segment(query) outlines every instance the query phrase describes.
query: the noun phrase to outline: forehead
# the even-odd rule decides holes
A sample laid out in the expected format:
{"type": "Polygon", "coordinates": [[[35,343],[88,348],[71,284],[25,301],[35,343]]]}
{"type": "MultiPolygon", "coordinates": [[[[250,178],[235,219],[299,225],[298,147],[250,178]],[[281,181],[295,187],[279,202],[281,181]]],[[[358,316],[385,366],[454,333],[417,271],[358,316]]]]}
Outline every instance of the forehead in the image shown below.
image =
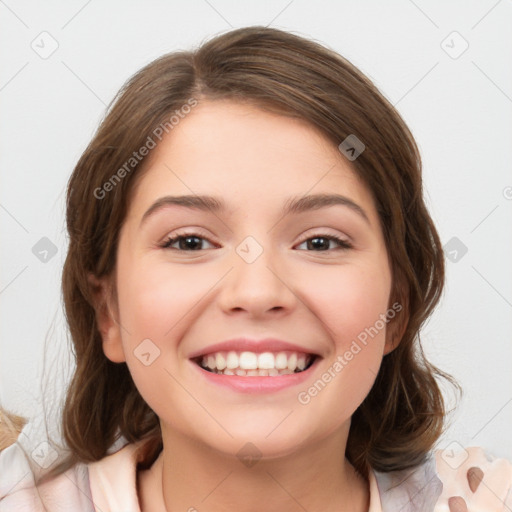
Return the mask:
{"type": "MultiPolygon", "coordinates": [[[[365,209],[374,210],[371,193],[333,143],[324,136],[317,128],[303,120],[268,112],[255,106],[224,100],[202,102],[167,133],[146,160],[144,170],[139,177],[133,203],[142,208],[156,198],[167,194],[208,195],[222,197],[227,209],[237,210],[265,202],[269,209],[273,203],[282,208],[285,198],[314,194],[338,193],[350,197],[353,201],[365,205],[365,209]]],[[[376,215],[375,210],[368,215],[376,215]]]]}
{"type": "MultiPolygon", "coordinates": [[[[193,151],[202,156],[206,153],[212,164],[229,157],[238,165],[237,169],[250,168],[253,161],[260,164],[305,159],[309,161],[330,159],[339,160],[340,154],[336,147],[314,126],[302,119],[270,112],[253,105],[226,100],[204,101],[175,126],[164,138],[162,142],[155,150],[155,157],[161,157],[170,153],[193,151]]],[[[194,153],[189,158],[194,158],[194,153]]],[[[229,166],[229,162],[224,163],[229,166]]]]}

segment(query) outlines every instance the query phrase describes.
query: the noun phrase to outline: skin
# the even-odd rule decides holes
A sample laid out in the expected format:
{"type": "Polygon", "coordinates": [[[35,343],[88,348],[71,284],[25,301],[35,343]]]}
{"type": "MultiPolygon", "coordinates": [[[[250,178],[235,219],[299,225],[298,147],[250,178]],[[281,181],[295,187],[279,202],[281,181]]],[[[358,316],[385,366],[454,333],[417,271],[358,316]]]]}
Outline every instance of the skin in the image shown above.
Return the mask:
{"type": "MultiPolygon", "coordinates": [[[[392,323],[382,329],[306,406],[298,402],[297,393],[308,389],[346,351],[357,336],[389,309],[392,276],[380,222],[370,190],[360,181],[340,151],[310,124],[230,101],[203,101],[151,151],[149,164],[137,184],[120,235],[116,264],[117,300],[97,312],[105,356],[115,362],[126,362],[139,392],[161,420],[164,450],[150,470],[140,472],[139,493],[142,511],[200,510],[205,511],[295,511],[366,511],[369,505],[369,486],[344,457],[351,416],[370,391],[384,354],[392,350],[390,334],[392,323]],[[207,383],[188,360],[191,353],[220,341],[243,335],[258,339],[272,337],[289,340],[322,355],[319,366],[306,383],[269,394],[243,394],[207,383]],[[288,197],[337,192],[360,205],[369,221],[346,206],[338,205],[283,217],[280,212],[288,197]],[[141,226],[141,219],[150,206],[163,195],[210,194],[226,201],[225,212],[196,211],[172,205],[153,213],[141,226]],[[253,236],[264,252],[250,265],[235,250],[247,236],[253,236]],[[158,357],[146,367],[133,352],[147,338],[161,351],[158,357]],[[250,468],[241,463],[236,453],[249,441],[261,452],[261,459],[250,468]],[[201,251],[176,241],[173,249],[160,246],[179,231],[202,237],[194,243],[201,251]],[[324,240],[318,249],[305,241],[333,234],[351,242],[352,248],[340,248],[335,241],[324,240]]],[[[100,282],[104,292],[113,283],[106,278],[100,282]]]]}

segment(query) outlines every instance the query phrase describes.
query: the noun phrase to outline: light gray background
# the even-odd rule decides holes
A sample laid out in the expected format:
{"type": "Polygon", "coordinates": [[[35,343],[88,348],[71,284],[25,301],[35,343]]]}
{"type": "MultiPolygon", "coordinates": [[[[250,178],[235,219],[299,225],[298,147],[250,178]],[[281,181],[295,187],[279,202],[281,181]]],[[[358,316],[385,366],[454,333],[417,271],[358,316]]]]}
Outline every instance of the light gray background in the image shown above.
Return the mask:
{"type": "Polygon", "coordinates": [[[197,45],[209,36],[241,26],[260,24],[291,30],[325,44],[345,56],[369,76],[398,109],[410,127],[423,155],[426,198],[452,262],[447,259],[447,287],[440,306],[421,334],[424,348],[434,363],[457,377],[466,394],[452,418],[452,425],[439,444],[443,448],[455,441],[465,446],[481,445],[492,453],[512,459],[512,274],[512,172],[512,57],[512,0],[452,1],[310,1],[298,0],[238,2],[231,0],[157,1],[26,1],[0,0],[0,99],[1,103],[0,144],[1,187],[0,194],[1,268],[0,273],[0,401],[4,407],[31,418],[39,415],[46,380],[48,396],[59,398],[70,368],[64,321],[60,301],[60,275],[66,249],[64,222],[64,192],[68,177],[102,117],[105,107],[126,79],[144,65],[164,53],[197,45]],[[42,262],[31,250],[43,236],[56,245],[57,254],[42,262]],[[48,377],[42,383],[43,355],[46,351],[48,377]],[[58,43],[55,53],[47,54],[58,43]]]}

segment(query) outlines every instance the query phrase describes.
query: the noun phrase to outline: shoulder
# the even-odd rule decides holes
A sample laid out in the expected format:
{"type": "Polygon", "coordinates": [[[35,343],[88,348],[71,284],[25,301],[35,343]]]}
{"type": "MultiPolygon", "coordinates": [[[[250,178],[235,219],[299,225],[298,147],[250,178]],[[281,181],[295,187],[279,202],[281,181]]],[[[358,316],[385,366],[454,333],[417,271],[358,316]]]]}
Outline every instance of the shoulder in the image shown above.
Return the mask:
{"type": "Polygon", "coordinates": [[[404,512],[463,512],[480,510],[488,512],[504,512],[512,510],[512,463],[504,458],[495,457],[480,447],[463,447],[457,443],[451,443],[446,449],[433,451],[423,464],[412,469],[383,473],[374,471],[381,501],[382,512],[400,510],[404,512]]]}
{"type": "Polygon", "coordinates": [[[137,463],[145,453],[145,440],[133,443],[116,444],[102,460],[88,464],[78,463],[59,475],[42,483],[38,483],[46,468],[51,466],[53,459],[44,451],[49,449],[41,444],[36,448],[25,446],[19,440],[0,452],[0,512],[69,512],[94,512],[98,510],[119,510],[134,512],[140,512],[137,491],[137,463]],[[38,458],[44,461],[40,464],[38,458]]]}
{"type": "Polygon", "coordinates": [[[88,465],[91,492],[95,504],[98,510],[120,510],[134,512],[139,512],[139,501],[137,489],[137,463],[145,456],[146,440],[141,440],[134,443],[128,443],[120,449],[98,461],[88,465]]]}
{"type": "Polygon", "coordinates": [[[35,484],[39,473],[36,468],[36,461],[30,461],[28,457],[37,457],[37,453],[27,453],[20,444],[17,442],[0,452],[0,512],[62,512],[71,510],[79,512],[94,512],[94,508],[90,499],[90,492],[87,471],[87,467],[81,464],[77,464],[60,475],[40,485],[35,484]]]}

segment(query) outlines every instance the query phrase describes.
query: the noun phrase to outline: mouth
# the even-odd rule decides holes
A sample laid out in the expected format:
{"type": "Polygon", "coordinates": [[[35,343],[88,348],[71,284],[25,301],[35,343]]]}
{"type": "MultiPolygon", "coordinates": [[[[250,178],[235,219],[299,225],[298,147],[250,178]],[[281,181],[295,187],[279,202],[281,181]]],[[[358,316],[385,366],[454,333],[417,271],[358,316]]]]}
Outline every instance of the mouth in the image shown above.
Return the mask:
{"type": "Polygon", "coordinates": [[[315,354],[309,354],[293,351],[265,352],[260,353],[245,351],[238,352],[236,351],[222,351],[196,357],[190,359],[203,370],[212,373],[219,375],[246,377],[275,377],[294,374],[301,373],[309,369],[319,357],[315,354]]]}

